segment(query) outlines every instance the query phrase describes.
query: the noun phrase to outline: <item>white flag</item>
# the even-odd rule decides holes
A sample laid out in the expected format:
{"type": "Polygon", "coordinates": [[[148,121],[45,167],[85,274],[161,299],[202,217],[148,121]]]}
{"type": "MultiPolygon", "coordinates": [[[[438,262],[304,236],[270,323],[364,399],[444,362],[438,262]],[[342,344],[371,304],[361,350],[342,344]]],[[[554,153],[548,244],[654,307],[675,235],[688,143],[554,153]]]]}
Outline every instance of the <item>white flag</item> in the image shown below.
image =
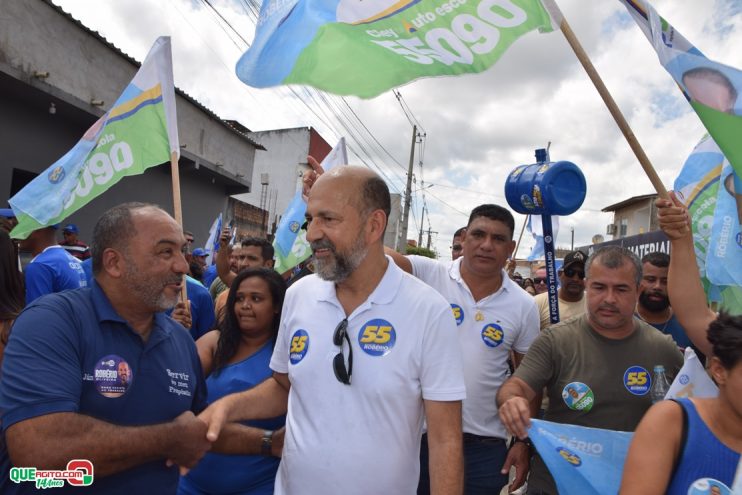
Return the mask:
{"type": "Polygon", "coordinates": [[[665,399],[698,397],[696,398],[712,398],[718,396],[718,389],[707,373],[694,351],[689,347],[685,348],[684,364],[666,394],[665,399]]]}
{"type": "Polygon", "coordinates": [[[215,263],[215,255],[218,250],[222,227],[222,214],[220,213],[214,221],[209,231],[209,236],[203,249],[207,252],[206,265],[209,266],[215,263]]]}

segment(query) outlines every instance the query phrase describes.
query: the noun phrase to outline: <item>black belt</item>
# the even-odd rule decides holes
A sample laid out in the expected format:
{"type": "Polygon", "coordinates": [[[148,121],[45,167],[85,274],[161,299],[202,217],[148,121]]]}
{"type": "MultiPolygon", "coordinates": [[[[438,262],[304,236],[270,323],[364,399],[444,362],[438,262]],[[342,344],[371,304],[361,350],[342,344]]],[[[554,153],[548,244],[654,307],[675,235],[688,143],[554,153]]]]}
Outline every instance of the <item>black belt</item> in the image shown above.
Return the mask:
{"type": "Polygon", "coordinates": [[[507,440],[500,438],[494,437],[490,437],[482,436],[470,433],[464,432],[463,435],[463,439],[464,443],[477,443],[498,444],[500,443],[505,444],[507,440]]]}

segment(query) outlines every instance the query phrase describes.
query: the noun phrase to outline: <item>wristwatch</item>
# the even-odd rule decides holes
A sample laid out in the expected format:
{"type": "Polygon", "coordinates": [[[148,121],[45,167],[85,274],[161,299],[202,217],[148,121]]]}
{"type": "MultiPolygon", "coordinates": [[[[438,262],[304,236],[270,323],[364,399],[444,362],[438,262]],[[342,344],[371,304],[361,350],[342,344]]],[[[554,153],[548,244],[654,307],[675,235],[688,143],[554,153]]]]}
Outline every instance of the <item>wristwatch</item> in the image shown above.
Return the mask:
{"type": "Polygon", "coordinates": [[[261,454],[267,456],[272,456],[272,438],[275,431],[268,430],[264,430],[263,435],[261,439],[261,454]]]}

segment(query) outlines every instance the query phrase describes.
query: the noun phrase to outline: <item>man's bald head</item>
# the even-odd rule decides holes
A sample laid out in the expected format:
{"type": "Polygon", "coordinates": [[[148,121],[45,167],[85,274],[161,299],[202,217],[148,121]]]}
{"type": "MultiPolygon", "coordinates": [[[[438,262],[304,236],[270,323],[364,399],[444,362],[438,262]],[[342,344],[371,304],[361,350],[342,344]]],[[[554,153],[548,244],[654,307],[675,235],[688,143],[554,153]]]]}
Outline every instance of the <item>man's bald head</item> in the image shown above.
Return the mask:
{"type": "Polygon", "coordinates": [[[358,210],[360,217],[366,217],[375,210],[382,210],[388,220],[391,210],[391,203],[389,190],[385,182],[374,172],[366,168],[358,166],[342,166],[334,168],[320,177],[312,189],[309,196],[311,198],[313,194],[331,191],[335,194],[341,194],[358,210]]]}

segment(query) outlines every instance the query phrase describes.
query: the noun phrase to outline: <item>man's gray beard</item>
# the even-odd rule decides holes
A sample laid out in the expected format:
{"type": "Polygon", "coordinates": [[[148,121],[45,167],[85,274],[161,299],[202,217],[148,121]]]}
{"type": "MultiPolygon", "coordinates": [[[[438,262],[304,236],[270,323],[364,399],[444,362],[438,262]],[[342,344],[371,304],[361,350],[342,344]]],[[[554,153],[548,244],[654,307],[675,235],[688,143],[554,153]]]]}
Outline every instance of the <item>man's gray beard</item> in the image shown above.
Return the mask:
{"type": "Polygon", "coordinates": [[[315,243],[314,247],[331,248],[333,259],[326,261],[316,258],[314,260],[315,273],[324,280],[331,281],[337,283],[342,282],[348,278],[360,265],[368,253],[368,248],[363,243],[363,239],[359,236],[354,244],[350,247],[350,253],[346,256],[337,253],[334,246],[328,241],[315,243]]]}
{"type": "Polygon", "coordinates": [[[131,258],[125,255],[126,261],[135,268],[125,271],[122,279],[132,296],[137,298],[142,304],[156,312],[166,311],[173,308],[177,303],[179,299],[179,293],[170,298],[164,293],[164,284],[162,280],[147,280],[140,276],[141,271],[135,261],[131,258]]]}

